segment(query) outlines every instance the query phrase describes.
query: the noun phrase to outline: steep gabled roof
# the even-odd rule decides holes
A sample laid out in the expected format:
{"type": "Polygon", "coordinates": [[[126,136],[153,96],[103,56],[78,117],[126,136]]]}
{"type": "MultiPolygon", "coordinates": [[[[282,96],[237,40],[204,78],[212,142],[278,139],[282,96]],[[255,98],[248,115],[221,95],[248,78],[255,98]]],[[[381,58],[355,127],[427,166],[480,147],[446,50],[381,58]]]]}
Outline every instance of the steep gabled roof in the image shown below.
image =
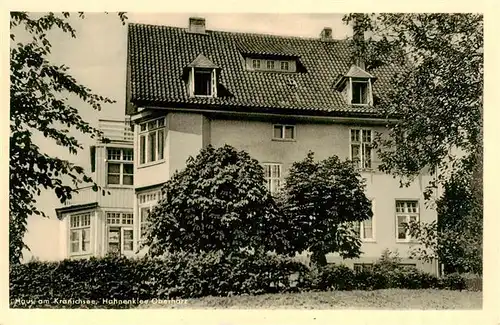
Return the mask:
{"type": "Polygon", "coordinates": [[[216,68],[220,68],[202,54],[199,54],[195,59],[194,61],[187,65],[187,67],[202,68],[209,68],[211,69],[216,68]]]}
{"type": "Polygon", "coordinates": [[[359,78],[369,78],[374,79],[375,77],[369,73],[359,67],[355,65],[352,65],[349,70],[345,75],[346,77],[359,78]]]}
{"type": "MultiPolygon", "coordinates": [[[[351,54],[347,41],[321,41],[320,39],[213,31],[207,30],[205,34],[187,33],[185,28],[138,24],[130,24],[128,32],[128,101],[134,105],[127,105],[127,114],[135,114],[135,106],[149,105],[179,107],[200,107],[249,111],[266,110],[311,114],[346,114],[357,115],[378,113],[374,107],[348,105],[340,92],[334,88],[335,84],[351,67],[351,54]],[[223,91],[218,91],[218,98],[189,97],[184,70],[200,53],[214,65],[220,68],[218,80],[223,91]],[[298,73],[288,73],[257,71],[248,71],[244,69],[244,57],[249,55],[284,57],[296,59],[300,68],[298,73]]],[[[378,79],[373,88],[374,96],[381,99],[386,89],[391,86],[391,78],[399,70],[391,66],[382,66],[369,72],[378,79]]]]}

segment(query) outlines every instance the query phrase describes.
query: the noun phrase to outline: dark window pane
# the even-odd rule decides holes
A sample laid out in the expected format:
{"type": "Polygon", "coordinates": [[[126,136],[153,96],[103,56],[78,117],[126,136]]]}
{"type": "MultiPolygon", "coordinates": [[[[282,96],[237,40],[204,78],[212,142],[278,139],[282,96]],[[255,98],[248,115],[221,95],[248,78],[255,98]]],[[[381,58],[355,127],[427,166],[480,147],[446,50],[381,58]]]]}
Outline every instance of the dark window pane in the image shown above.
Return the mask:
{"type": "Polygon", "coordinates": [[[124,164],[123,167],[124,170],[124,174],[133,174],[133,164],[124,164]]]}
{"type": "Polygon", "coordinates": [[[274,128],[274,138],[278,138],[279,139],[283,138],[283,129],[281,125],[275,125],[274,128]]]}
{"type": "Polygon", "coordinates": [[[164,132],[163,130],[159,130],[158,133],[158,159],[160,160],[164,158],[164,132]]]}
{"type": "Polygon", "coordinates": [[[156,132],[153,132],[148,134],[148,162],[156,161],[156,132]]]}
{"type": "Polygon", "coordinates": [[[205,95],[207,96],[211,94],[211,74],[210,72],[206,72],[202,71],[204,72],[195,72],[195,85],[194,89],[195,95],[205,95]]]}
{"type": "Polygon", "coordinates": [[[285,138],[288,139],[294,139],[294,127],[292,126],[286,126],[285,129],[285,138]]]}
{"type": "Polygon", "coordinates": [[[140,163],[143,164],[145,163],[145,159],[146,155],[145,152],[146,148],[146,143],[145,136],[141,136],[140,139],[140,163]]]}
{"type": "Polygon", "coordinates": [[[108,175],[108,184],[120,184],[120,175],[108,175]]]}
{"type": "Polygon", "coordinates": [[[113,174],[119,174],[120,172],[120,164],[110,163],[108,165],[108,173],[113,174]]]}
{"type": "Polygon", "coordinates": [[[123,178],[123,185],[133,185],[133,175],[124,175],[123,178]]]}
{"type": "Polygon", "coordinates": [[[367,102],[367,85],[366,83],[362,83],[356,82],[357,83],[352,83],[352,97],[353,95],[352,102],[354,104],[366,104],[367,102]]]}

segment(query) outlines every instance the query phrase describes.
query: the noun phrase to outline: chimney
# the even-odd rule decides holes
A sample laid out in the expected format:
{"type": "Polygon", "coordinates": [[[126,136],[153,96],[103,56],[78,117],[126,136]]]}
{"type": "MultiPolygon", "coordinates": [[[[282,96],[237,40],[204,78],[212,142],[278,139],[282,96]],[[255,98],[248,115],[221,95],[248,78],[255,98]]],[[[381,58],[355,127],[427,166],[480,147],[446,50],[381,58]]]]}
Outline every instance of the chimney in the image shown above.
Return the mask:
{"type": "Polygon", "coordinates": [[[328,27],[324,27],[324,28],[320,34],[320,38],[323,42],[324,41],[332,40],[332,28],[328,27]]]}
{"type": "Polygon", "coordinates": [[[354,64],[361,68],[361,69],[365,69],[364,52],[364,28],[360,22],[360,18],[362,18],[362,14],[355,14],[355,17],[353,21],[353,40],[355,44],[356,51],[355,52],[355,60],[354,64]]]}
{"type": "Polygon", "coordinates": [[[205,33],[205,20],[204,18],[194,17],[190,17],[189,20],[189,27],[188,31],[192,33],[206,34],[205,33]]]}

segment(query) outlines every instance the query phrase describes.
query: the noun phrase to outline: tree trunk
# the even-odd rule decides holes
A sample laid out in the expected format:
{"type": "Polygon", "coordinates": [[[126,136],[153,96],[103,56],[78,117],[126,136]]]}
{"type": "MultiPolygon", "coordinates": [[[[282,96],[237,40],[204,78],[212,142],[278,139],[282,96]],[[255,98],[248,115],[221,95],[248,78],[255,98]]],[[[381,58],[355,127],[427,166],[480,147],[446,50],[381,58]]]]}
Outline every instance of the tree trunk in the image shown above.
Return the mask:
{"type": "Polygon", "coordinates": [[[311,256],[311,265],[319,266],[326,266],[327,264],[326,256],[325,253],[321,252],[313,252],[311,256]]]}

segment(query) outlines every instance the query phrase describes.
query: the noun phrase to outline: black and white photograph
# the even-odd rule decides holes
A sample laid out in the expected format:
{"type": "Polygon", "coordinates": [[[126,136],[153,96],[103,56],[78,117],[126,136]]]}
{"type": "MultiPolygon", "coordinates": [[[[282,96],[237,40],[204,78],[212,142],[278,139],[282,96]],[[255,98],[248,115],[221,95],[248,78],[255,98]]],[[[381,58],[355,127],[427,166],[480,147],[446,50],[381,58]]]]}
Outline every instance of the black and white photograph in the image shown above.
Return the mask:
{"type": "Polygon", "coordinates": [[[356,310],[481,310],[483,306],[483,134],[484,38],[483,13],[351,12],[292,13],[229,13],[197,12],[56,12],[10,11],[9,267],[9,309],[135,309],[356,310]]]}

